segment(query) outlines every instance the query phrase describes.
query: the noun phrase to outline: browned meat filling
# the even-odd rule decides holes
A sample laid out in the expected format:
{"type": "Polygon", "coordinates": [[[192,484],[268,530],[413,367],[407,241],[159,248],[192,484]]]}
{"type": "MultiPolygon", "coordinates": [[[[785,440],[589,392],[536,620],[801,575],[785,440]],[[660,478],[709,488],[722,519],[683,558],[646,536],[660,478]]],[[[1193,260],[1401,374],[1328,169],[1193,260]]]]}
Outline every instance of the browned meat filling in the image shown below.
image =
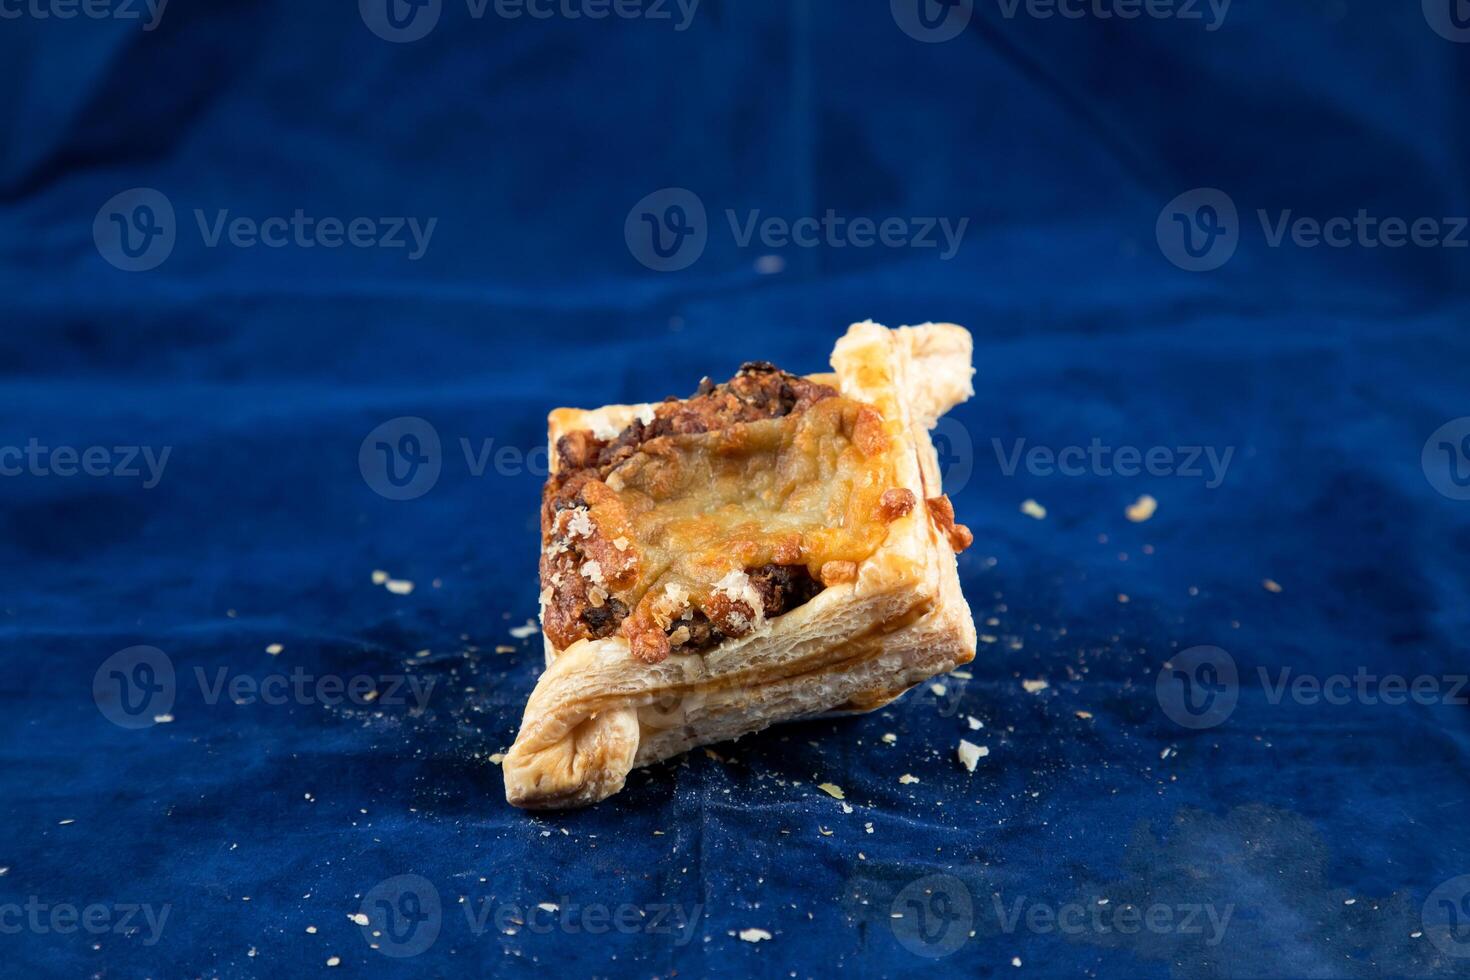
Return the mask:
{"type": "MultiPolygon", "coordinates": [[[[838,393],[835,389],[785,372],[766,362],[747,362],[728,383],[715,384],[706,379],[689,399],[670,398],[655,407],[652,421],[635,420],[613,439],[603,440],[586,430],[568,433],[557,442],[559,467],[544,488],[542,514],[543,552],[540,565],[545,631],[559,649],[583,638],[601,639],[615,634],[631,610],[611,593],[637,581],[638,561],[627,540],[587,519],[585,509],[608,490],[602,478],[660,437],[716,431],[735,424],[794,415],[838,393]]],[[[779,615],[808,601],[824,588],[802,564],[771,564],[745,569],[768,617],[779,615]]],[[[743,635],[754,612],[737,602],[726,617],[691,608],[669,623],[664,634],[680,641],[672,644],[686,650],[706,650],[733,635],[743,635]]]]}

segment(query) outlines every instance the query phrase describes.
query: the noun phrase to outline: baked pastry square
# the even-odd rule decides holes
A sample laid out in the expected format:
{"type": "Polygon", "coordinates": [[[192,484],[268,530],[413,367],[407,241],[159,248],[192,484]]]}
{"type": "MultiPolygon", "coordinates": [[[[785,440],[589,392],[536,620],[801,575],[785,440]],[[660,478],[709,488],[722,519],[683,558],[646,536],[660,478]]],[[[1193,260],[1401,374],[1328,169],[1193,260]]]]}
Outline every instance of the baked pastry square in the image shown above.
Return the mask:
{"type": "Polygon", "coordinates": [[[729,383],[704,382],[690,399],[585,410],[558,408],[548,418],[552,465],[542,506],[541,609],[547,664],[526,706],[518,737],[503,762],[507,799],[520,808],[564,808],[591,804],[620,791],[630,770],[782,721],[880,708],[912,686],[973,659],[976,638],[971,614],[960,589],[955,556],[972,541],[943,492],[930,431],[943,413],[972,394],[971,337],[948,323],[889,329],[868,321],[851,327],[832,352],[833,373],[798,377],[763,362],[746,363],[729,383]]]}

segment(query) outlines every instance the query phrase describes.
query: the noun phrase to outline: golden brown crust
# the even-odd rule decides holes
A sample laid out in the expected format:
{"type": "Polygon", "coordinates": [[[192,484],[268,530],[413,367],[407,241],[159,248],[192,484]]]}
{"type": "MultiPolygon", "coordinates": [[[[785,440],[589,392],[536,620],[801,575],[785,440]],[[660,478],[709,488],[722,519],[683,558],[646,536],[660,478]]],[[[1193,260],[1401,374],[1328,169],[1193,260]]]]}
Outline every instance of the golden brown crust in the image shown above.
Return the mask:
{"type": "MultiPolygon", "coordinates": [[[[660,662],[641,662],[626,635],[581,640],[559,649],[548,639],[548,666],[527,706],[520,734],[503,762],[508,800],[520,807],[566,807],[594,802],[620,789],[628,770],[713,741],[734,737],[789,718],[878,707],[924,679],[972,659],[976,634],[958,584],[953,548],[961,530],[941,489],[936,458],[927,432],[939,415],[969,393],[969,337],[962,329],[945,325],[887,330],[869,322],[853,326],[832,354],[836,385],[843,400],[860,405],[846,430],[854,466],[876,465],[878,477],[855,492],[820,499],[835,517],[878,534],[877,547],[862,554],[832,554],[813,567],[811,542],[831,544],[833,527],[795,536],[759,526],[731,541],[737,563],[780,557],[775,573],[753,564],[725,565],[745,578],[728,582],[710,608],[726,627],[738,628],[804,587],[818,590],[810,600],[695,655],[673,647],[660,662]],[[884,494],[897,489],[909,491],[914,504],[889,495],[891,521],[879,519],[884,494]],[[795,567],[811,578],[810,586],[787,574],[795,567]]],[[[611,406],[593,412],[559,409],[551,417],[551,441],[581,428],[609,440],[651,406],[611,406]]],[[[622,499],[631,524],[648,515],[626,493],[630,485],[650,498],[682,484],[667,482],[667,458],[633,468],[651,467],[650,473],[609,474],[602,481],[622,499]]],[[[746,433],[710,434],[712,455],[724,444],[746,454],[768,444],[773,435],[756,421],[746,433]]],[[[671,608],[649,609],[650,619],[681,629],[720,629],[715,623],[675,622],[671,608]]],[[[831,482],[813,478],[800,486],[828,486],[831,482]]]]}

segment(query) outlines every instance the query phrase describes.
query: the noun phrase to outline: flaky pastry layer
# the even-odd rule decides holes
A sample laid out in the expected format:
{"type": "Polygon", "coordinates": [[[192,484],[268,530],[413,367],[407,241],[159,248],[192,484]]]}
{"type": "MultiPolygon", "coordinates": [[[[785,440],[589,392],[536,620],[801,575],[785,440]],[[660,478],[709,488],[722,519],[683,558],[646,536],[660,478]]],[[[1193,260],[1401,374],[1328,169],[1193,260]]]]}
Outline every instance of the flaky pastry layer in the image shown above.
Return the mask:
{"type": "MultiPolygon", "coordinates": [[[[547,666],[527,704],[519,736],[503,762],[507,798],[514,805],[531,808],[573,807],[596,802],[620,790],[632,768],[663,760],[697,746],[749,734],[780,721],[878,708],[922,681],[973,659],[975,627],[959,586],[948,500],[942,500],[938,462],[929,432],[941,415],[972,394],[971,339],[964,329],[946,323],[890,329],[869,322],[853,325],[833,350],[831,375],[809,376],[878,411],[887,422],[889,478],[921,502],[912,512],[888,523],[880,545],[858,565],[855,580],[827,586],[806,603],[762,623],[754,632],[698,653],[675,652],[656,664],[635,659],[624,636],[579,640],[560,650],[546,639],[547,666]]],[[[651,405],[622,405],[592,410],[556,409],[548,419],[552,460],[561,436],[583,429],[607,439],[652,410],[651,405]]]]}

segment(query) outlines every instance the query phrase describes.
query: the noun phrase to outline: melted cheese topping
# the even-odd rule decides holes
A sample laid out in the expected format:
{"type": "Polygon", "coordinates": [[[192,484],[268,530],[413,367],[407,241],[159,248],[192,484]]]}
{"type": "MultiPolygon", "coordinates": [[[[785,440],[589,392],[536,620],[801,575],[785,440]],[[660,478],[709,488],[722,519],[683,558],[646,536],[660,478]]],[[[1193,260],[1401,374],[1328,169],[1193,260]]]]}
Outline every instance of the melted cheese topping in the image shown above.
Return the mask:
{"type": "Polygon", "coordinates": [[[645,444],[642,451],[608,474],[602,486],[584,494],[602,537],[628,544],[628,573],[613,580],[614,594],[634,610],[623,627],[629,637],[667,628],[680,611],[671,607],[685,600],[706,611],[722,602],[746,607],[738,612],[759,625],[759,598],[741,570],[768,564],[806,565],[815,578],[829,561],[860,563],[877,549],[888,532],[882,495],[894,486],[886,421],[871,407],[843,397],[831,397],[794,416],[738,424],[713,432],[665,437],[645,444]]]}

